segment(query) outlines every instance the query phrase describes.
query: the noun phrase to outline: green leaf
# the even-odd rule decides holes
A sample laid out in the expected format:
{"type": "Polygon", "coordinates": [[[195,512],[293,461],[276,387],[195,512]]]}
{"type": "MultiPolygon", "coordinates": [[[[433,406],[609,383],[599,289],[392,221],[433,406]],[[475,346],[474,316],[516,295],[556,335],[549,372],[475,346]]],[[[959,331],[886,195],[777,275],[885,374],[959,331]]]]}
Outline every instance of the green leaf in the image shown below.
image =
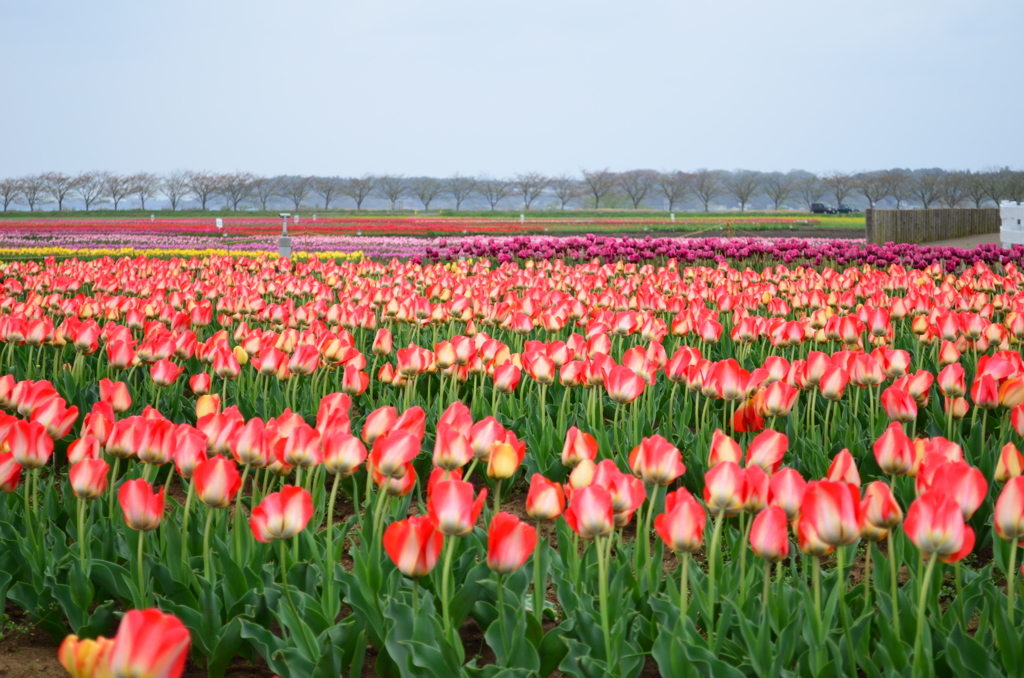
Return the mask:
{"type": "Polygon", "coordinates": [[[207,665],[207,669],[209,678],[222,678],[226,671],[231,661],[238,652],[242,643],[241,630],[241,621],[238,617],[230,621],[220,632],[207,665]]]}
{"type": "Polygon", "coordinates": [[[981,644],[966,634],[957,625],[954,626],[947,639],[945,659],[950,668],[956,676],[970,676],[981,678],[998,675],[1000,670],[991,660],[989,654],[981,644]]]}

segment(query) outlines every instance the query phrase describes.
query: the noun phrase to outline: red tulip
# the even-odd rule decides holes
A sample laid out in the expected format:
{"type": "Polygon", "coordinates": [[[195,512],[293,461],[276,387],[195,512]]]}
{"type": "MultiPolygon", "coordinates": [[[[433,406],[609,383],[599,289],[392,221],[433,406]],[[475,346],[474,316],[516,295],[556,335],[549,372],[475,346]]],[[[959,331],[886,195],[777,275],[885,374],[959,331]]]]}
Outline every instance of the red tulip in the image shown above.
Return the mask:
{"type": "Polygon", "coordinates": [[[297,346],[288,363],[288,369],[291,373],[303,376],[312,374],[316,370],[320,363],[320,354],[316,347],[312,345],[297,346]]]}
{"type": "Polygon", "coordinates": [[[428,502],[428,513],[440,532],[447,536],[464,536],[471,533],[484,504],[488,492],[484,488],[474,501],[474,488],[470,483],[459,480],[448,480],[437,483],[428,502]]]}
{"type": "Polygon", "coordinates": [[[965,375],[964,369],[959,363],[954,363],[946,366],[939,372],[937,380],[940,392],[948,398],[955,397],[960,397],[966,394],[965,375]]]}
{"type": "Polygon", "coordinates": [[[278,442],[275,451],[287,465],[299,468],[306,468],[318,465],[323,461],[323,455],[320,444],[320,436],[318,432],[304,422],[299,422],[286,438],[278,442]]]}
{"type": "Polygon", "coordinates": [[[176,441],[173,459],[177,473],[184,478],[191,478],[196,467],[201,463],[207,460],[207,449],[205,437],[201,433],[190,427],[183,429],[179,427],[176,436],[176,441]]]}
{"type": "Polygon", "coordinates": [[[359,439],[342,430],[336,430],[329,433],[322,439],[323,461],[326,470],[333,475],[339,475],[344,478],[350,477],[367,458],[367,451],[359,439]]]}
{"type": "Polygon", "coordinates": [[[1024,470],[1024,458],[1014,444],[1011,442],[1005,445],[1002,449],[998,460],[994,474],[995,480],[999,482],[1005,482],[1012,478],[1020,476],[1024,470]]]}
{"type": "Polygon", "coordinates": [[[644,483],[652,485],[665,486],[669,485],[686,471],[680,451],[668,441],[659,435],[653,435],[642,440],[640,445],[633,449],[628,460],[630,467],[636,475],[642,479],[644,483]]]}
{"type": "Polygon", "coordinates": [[[907,423],[915,420],[918,415],[918,408],[917,404],[911,395],[907,392],[901,389],[894,387],[889,387],[881,394],[881,404],[886,413],[887,417],[895,422],[907,423]]]}
{"type": "Polygon", "coordinates": [[[196,428],[206,435],[209,452],[217,454],[230,454],[232,441],[238,433],[239,429],[244,425],[244,421],[236,406],[232,406],[223,412],[218,414],[211,413],[199,418],[196,423],[196,428]]]}
{"type": "Polygon", "coordinates": [[[250,527],[255,538],[262,543],[269,543],[275,540],[291,538],[305,529],[313,514],[312,498],[308,491],[299,487],[286,485],[278,492],[268,494],[252,512],[250,518],[250,527]]]}
{"type": "Polygon", "coordinates": [[[43,425],[37,422],[28,422],[19,420],[12,424],[7,434],[7,444],[16,462],[22,467],[28,469],[36,469],[45,466],[51,457],[53,450],[53,442],[43,425]]]}
{"type": "Polygon", "coordinates": [[[116,422],[116,415],[110,404],[101,400],[94,404],[91,412],[85,416],[81,433],[82,438],[93,436],[101,447],[105,446],[116,422]]]}
{"type": "Polygon", "coordinates": [[[756,465],[761,467],[766,473],[771,474],[778,470],[781,465],[788,447],[788,437],[784,434],[769,429],[762,432],[753,439],[748,447],[745,464],[747,466],[756,465]]]}
{"type": "Polygon", "coordinates": [[[138,459],[145,463],[156,465],[162,465],[172,461],[175,427],[172,422],[164,420],[152,420],[147,423],[137,451],[138,459]]]}
{"type": "Polygon", "coordinates": [[[705,475],[704,501],[709,511],[714,514],[721,513],[727,517],[735,516],[742,510],[744,503],[744,476],[743,469],[734,461],[723,461],[710,469],[705,475]]]}
{"type": "Polygon", "coordinates": [[[494,445],[505,440],[508,431],[493,417],[489,416],[474,424],[470,430],[470,438],[473,454],[476,459],[485,462],[489,461],[490,455],[494,445]]]}
{"type": "Polygon", "coordinates": [[[943,493],[935,491],[927,491],[912,503],[903,524],[904,531],[910,539],[926,558],[935,553],[943,562],[950,563],[958,561],[970,553],[974,546],[975,538],[973,530],[965,524],[961,509],[954,499],[943,493]]]}
{"type": "Polygon", "coordinates": [[[845,389],[850,380],[848,372],[841,368],[833,366],[828,368],[822,376],[819,388],[822,395],[825,399],[832,401],[837,401],[842,399],[845,389]]]}
{"type": "Polygon", "coordinates": [[[515,390],[521,379],[521,370],[511,362],[507,362],[494,368],[493,380],[494,382],[493,387],[499,392],[505,394],[511,393],[515,390]]]}
{"type": "Polygon", "coordinates": [[[129,610],[123,617],[119,625],[113,648],[110,652],[110,670],[115,678],[180,678],[184,670],[190,643],[190,632],[178,618],[154,608],[145,610],[129,610]]]}
{"type": "Polygon", "coordinates": [[[391,332],[386,328],[380,328],[376,334],[371,349],[375,356],[387,356],[392,352],[393,342],[391,332]]]}
{"type": "Polygon", "coordinates": [[[538,539],[537,530],[509,513],[499,512],[493,516],[488,531],[488,545],[487,562],[490,569],[499,574],[509,574],[521,568],[533,553],[538,539]]]}
{"type": "Polygon", "coordinates": [[[880,529],[889,530],[899,524],[903,517],[903,511],[895,500],[888,485],[880,481],[873,481],[866,486],[862,503],[862,508],[866,522],[880,529]]]}
{"type": "Polygon", "coordinates": [[[592,435],[579,430],[575,425],[568,429],[563,447],[561,459],[563,465],[573,468],[583,459],[595,460],[598,453],[598,444],[592,435]]]}
{"type": "Polygon", "coordinates": [[[703,543],[703,534],[707,519],[704,509],[684,488],[666,495],[665,513],[656,516],[654,522],[655,531],[670,549],[678,553],[693,553],[699,551],[703,543]]]}
{"type": "Polygon", "coordinates": [[[397,497],[403,497],[409,494],[416,485],[417,477],[414,466],[410,463],[403,468],[400,476],[386,477],[382,475],[374,468],[372,470],[372,476],[374,483],[389,495],[397,497]]]}
{"type": "Polygon", "coordinates": [[[193,473],[193,481],[195,485],[198,498],[204,503],[214,508],[223,508],[228,507],[241,487],[241,479],[235,463],[223,457],[216,456],[198,464],[193,473]]]}
{"type": "Polygon", "coordinates": [[[595,484],[573,491],[570,504],[563,515],[569,527],[582,537],[588,539],[610,535],[614,531],[615,523],[611,494],[605,488],[595,484]]]}
{"type": "Polygon", "coordinates": [[[211,393],[211,378],[209,374],[205,372],[201,372],[194,375],[189,378],[189,385],[195,395],[205,395],[211,393]]]}
{"type": "Polygon", "coordinates": [[[31,413],[30,420],[42,424],[50,437],[56,440],[64,437],[70,430],[78,416],[78,408],[74,406],[68,408],[64,399],[54,395],[50,397],[37,400],[31,413]]]}
{"type": "Polygon", "coordinates": [[[69,480],[74,494],[82,499],[93,500],[103,495],[107,488],[107,477],[108,465],[103,459],[86,459],[73,465],[69,471],[69,480]]]}
{"type": "Polygon", "coordinates": [[[146,531],[152,531],[159,526],[163,516],[164,506],[164,492],[163,488],[154,494],[151,486],[143,478],[123,482],[119,489],[118,496],[126,524],[133,530],[146,531]]]}
{"type": "Polygon", "coordinates": [[[16,461],[12,453],[0,453],[0,491],[8,493],[14,492],[17,488],[20,478],[22,468],[16,461]]]}
{"type": "Polygon", "coordinates": [[[1000,406],[999,387],[997,382],[991,375],[983,374],[976,377],[970,391],[971,398],[977,407],[987,410],[996,409],[1000,406]]]}
{"type": "Polygon", "coordinates": [[[565,506],[565,497],[562,488],[559,484],[548,480],[539,474],[535,474],[531,477],[531,481],[526,501],[525,508],[528,516],[536,520],[554,520],[563,513],[565,506]]]}
{"type": "Polygon", "coordinates": [[[976,468],[969,466],[965,461],[940,463],[931,474],[931,479],[927,489],[944,493],[955,500],[962,509],[964,519],[969,520],[984,501],[987,494],[987,483],[982,473],[976,468]]]}
{"type": "Polygon", "coordinates": [[[628,368],[621,366],[615,366],[607,376],[604,384],[610,398],[614,401],[621,404],[628,404],[640,396],[644,389],[645,385],[644,379],[628,368]]]}
{"type": "Polygon", "coordinates": [[[744,498],[743,511],[753,514],[759,512],[767,506],[770,483],[769,475],[759,466],[754,465],[743,468],[744,484],[743,494],[744,498]]]}
{"type": "Polygon", "coordinates": [[[801,515],[799,519],[799,531],[810,537],[809,541],[819,541],[831,547],[853,544],[859,539],[864,520],[861,508],[858,488],[853,484],[827,480],[808,482],[801,508],[801,515]]]}
{"type": "Polygon", "coordinates": [[[418,578],[429,574],[435,567],[443,547],[444,537],[428,516],[419,515],[389,524],[383,535],[383,546],[385,551],[402,574],[409,577],[418,578]]]}
{"type": "Polygon", "coordinates": [[[354,364],[348,364],[344,369],[342,383],[342,391],[346,394],[352,396],[359,395],[366,391],[368,387],[370,378],[368,374],[359,369],[354,364]]]}
{"type": "Polygon", "coordinates": [[[903,475],[912,470],[915,456],[913,443],[904,432],[900,423],[894,421],[873,445],[873,451],[877,462],[883,473],[887,475],[903,475]]]}
{"type": "Polygon", "coordinates": [[[415,406],[406,410],[394,421],[394,430],[403,430],[413,435],[419,441],[423,440],[425,433],[425,425],[426,415],[423,409],[417,406],[415,406]]]}
{"type": "Polygon", "coordinates": [[[419,439],[407,431],[397,429],[385,436],[376,438],[371,451],[371,460],[375,471],[386,477],[401,477],[406,467],[419,453],[421,444],[419,439]]]}
{"type": "Polygon", "coordinates": [[[768,502],[770,506],[776,506],[783,509],[789,521],[796,520],[799,515],[807,484],[799,472],[792,468],[782,468],[770,477],[769,486],[768,502]]]}
{"type": "Polygon", "coordinates": [[[851,484],[858,488],[860,487],[861,481],[856,464],[848,449],[842,449],[834,458],[827,472],[827,479],[830,481],[842,482],[851,484]]]}
{"type": "Polygon", "coordinates": [[[776,506],[772,506],[758,513],[754,519],[751,527],[749,540],[751,548],[755,555],[771,562],[777,562],[789,556],[789,538],[787,526],[787,516],[784,510],[776,506]]]}
{"type": "Polygon", "coordinates": [[[153,364],[150,369],[151,376],[153,381],[157,386],[164,387],[173,384],[184,369],[167,359],[162,359],[153,364]]]}
{"type": "Polygon", "coordinates": [[[389,406],[384,406],[370,413],[364,422],[362,430],[362,438],[365,443],[372,446],[376,440],[382,436],[388,434],[392,429],[398,417],[396,408],[389,406]]]}
{"type": "Polygon", "coordinates": [[[269,461],[269,452],[267,444],[266,427],[261,419],[254,417],[238,430],[236,435],[231,442],[231,451],[234,458],[241,465],[250,465],[258,468],[266,465],[269,461]]]}
{"type": "Polygon", "coordinates": [[[436,436],[433,457],[434,466],[450,471],[465,466],[473,457],[473,451],[468,437],[453,426],[439,423],[436,430],[436,436]]]}
{"type": "Polygon", "coordinates": [[[710,448],[708,463],[708,467],[713,467],[723,462],[733,462],[738,464],[742,459],[742,450],[737,442],[727,435],[723,433],[720,429],[716,429],[713,433],[710,448]]]}

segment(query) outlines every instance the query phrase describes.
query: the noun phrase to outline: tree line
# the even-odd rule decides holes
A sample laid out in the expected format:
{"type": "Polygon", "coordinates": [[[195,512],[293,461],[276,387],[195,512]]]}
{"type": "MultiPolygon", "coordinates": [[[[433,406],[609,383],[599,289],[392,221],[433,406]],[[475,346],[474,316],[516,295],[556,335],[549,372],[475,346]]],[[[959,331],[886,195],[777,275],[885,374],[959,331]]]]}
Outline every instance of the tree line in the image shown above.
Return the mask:
{"type": "Polygon", "coordinates": [[[833,198],[837,206],[852,201],[865,206],[890,205],[897,209],[997,205],[1004,201],[1024,203],[1024,171],[1005,168],[974,172],[936,169],[897,169],[855,173],[831,172],[820,175],[806,171],[774,172],[707,170],[663,172],[639,169],[615,173],[608,168],[554,176],[533,172],[502,178],[464,176],[459,174],[444,178],[368,174],[358,177],[284,176],[268,177],[246,172],[220,173],[182,170],[165,175],[151,173],[123,174],[95,171],[73,175],[51,172],[0,180],[0,199],[4,211],[21,206],[33,211],[49,206],[62,210],[81,205],[86,210],[109,205],[115,210],[127,205],[141,209],[161,198],[172,211],[193,203],[203,210],[212,208],[269,210],[284,203],[294,208],[338,209],[355,207],[359,211],[374,199],[385,202],[392,212],[409,200],[426,210],[443,204],[458,211],[472,202],[497,210],[502,203],[506,208],[529,210],[541,205],[555,209],[621,207],[640,209],[653,206],[671,211],[693,205],[708,212],[713,207],[744,210],[759,204],[767,209],[809,208],[811,204],[833,198]]]}

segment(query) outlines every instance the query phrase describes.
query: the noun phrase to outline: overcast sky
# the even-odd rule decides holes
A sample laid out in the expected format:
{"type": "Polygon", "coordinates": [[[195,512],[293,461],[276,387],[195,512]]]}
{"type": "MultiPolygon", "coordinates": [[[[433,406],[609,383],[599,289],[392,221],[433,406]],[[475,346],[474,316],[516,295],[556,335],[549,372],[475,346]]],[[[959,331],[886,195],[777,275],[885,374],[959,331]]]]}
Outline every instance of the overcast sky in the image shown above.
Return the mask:
{"type": "Polygon", "coordinates": [[[0,0],[0,66],[0,177],[52,170],[169,171],[179,168],[283,174],[353,175],[368,172],[443,176],[451,173],[503,175],[534,170],[551,173],[596,168],[811,170],[815,171],[934,167],[976,169],[999,165],[1024,167],[1024,89],[1021,79],[1024,2],[1016,0],[749,1],[535,0],[294,0],[283,2],[198,0],[73,2],[0,0]]]}

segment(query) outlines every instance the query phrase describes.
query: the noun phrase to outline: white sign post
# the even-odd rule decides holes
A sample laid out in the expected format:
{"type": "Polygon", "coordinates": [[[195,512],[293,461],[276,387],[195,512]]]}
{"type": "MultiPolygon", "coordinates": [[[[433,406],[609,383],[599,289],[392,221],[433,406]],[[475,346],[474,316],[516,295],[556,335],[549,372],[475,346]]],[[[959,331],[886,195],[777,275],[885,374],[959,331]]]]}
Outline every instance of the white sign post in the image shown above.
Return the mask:
{"type": "Polygon", "coordinates": [[[1007,248],[1017,244],[1024,244],[1024,205],[1020,204],[1014,205],[1009,203],[1005,203],[1000,206],[1000,215],[1002,222],[1000,232],[1001,247],[1007,248]]]}
{"type": "Polygon", "coordinates": [[[279,249],[279,256],[282,258],[290,258],[291,252],[291,240],[288,235],[287,226],[289,213],[280,213],[279,215],[282,219],[282,234],[278,241],[279,249]]]}

